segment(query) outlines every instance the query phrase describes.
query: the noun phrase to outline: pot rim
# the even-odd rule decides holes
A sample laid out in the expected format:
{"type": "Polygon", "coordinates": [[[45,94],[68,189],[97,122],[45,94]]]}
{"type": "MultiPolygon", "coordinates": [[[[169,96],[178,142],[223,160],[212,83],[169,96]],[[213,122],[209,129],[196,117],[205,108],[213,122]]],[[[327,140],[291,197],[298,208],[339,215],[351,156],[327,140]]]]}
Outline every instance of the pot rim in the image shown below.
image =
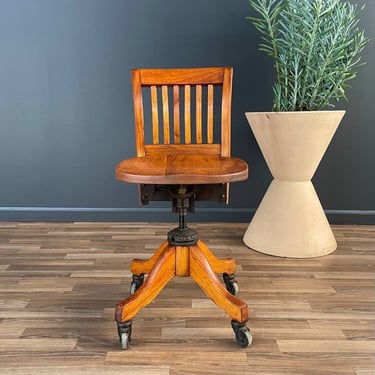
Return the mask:
{"type": "Polygon", "coordinates": [[[347,111],[345,110],[323,110],[319,111],[270,111],[250,112],[245,112],[245,114],[264,114],[271,115],[269,114],[276,115],[281,115],[300,114],[315,114],[323,113],[344,113],[347,111]]]}

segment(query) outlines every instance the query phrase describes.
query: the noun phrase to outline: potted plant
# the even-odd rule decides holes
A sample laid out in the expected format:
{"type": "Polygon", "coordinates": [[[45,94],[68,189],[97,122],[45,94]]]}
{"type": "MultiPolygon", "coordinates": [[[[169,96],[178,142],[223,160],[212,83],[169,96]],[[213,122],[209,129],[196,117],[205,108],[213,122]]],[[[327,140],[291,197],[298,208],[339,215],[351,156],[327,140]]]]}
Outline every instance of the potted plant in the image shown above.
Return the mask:
{"type": "Polygon", "coordinates": [[[273,87],[274,101],[272,112],[245,113],[251,128],[274,178],[246,231],[244,241],[247,246],[261,252],[278,256],[303,258],[325,255],[334,251],[337,245],[331,229],[313,186],[311,180],[345,112],[333,110],[334,103],[346,98],[345,91],[349,86],[348,81],[355,77],[357,68],[361,65],[360,55],[369,40],[358,27],[358,15],[364,9],[347,1],[335,0],[248,0],[259,17],[248,17],[261,35],[262,41],[258,48],[273,58],[276,76],[276,81],[273,87]]]}

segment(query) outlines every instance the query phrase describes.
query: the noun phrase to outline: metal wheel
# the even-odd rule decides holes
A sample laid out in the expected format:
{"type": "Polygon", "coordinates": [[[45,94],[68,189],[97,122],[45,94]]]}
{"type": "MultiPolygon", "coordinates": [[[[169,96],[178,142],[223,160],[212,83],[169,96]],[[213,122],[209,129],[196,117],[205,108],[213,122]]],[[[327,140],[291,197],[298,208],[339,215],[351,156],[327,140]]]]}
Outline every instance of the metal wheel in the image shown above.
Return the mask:
{"type": "Polygon", "coordinates": [[[136,283],[132,282],[131,281],[130,290],[130,295],[133,295],[136,291],[138,288],[136,283]]]}
{"type": "Polygon", "coordinates": [[[228,292],[235,296],[236,295],[238,294],[239,290],[238,282],[235,279],[235,275],[233,274],[230,275],[226,273],[224,273],[223,276],[223,280],[225,284],[226,288],[228,292]]]}
{"type": "Polygon", "coordinates": [[[236,341],[238,345],[242,348],[246,348],[251,346],[252,342],[252,336],[250,330],[246,327],[243,328],[245,329],[240,329],[237,335],[236,336],[236,341]]]}
{"type": "Polygon", "coordinates": [[[246,348],[251,346],[253,338],[252,337],[250,330],[246,327],[245,323],[240,323],[232,320],[232,327],[235,333],[236,339],[237,344],[242,348],[246,348]]]}
{"type": "Polygon", "coordinates": [[[132,277],[132,281],[130,287],[130,295],[132,295],[143,285],[144,279],[144,274],[140,274],[142,275],[133,275],[132,277]]]}
{"type": "Polygon", "coordinates": [[[129,344],[131,341],[132,325],[132,321],[131,320],[121,323],[117,323],[119,339],[122,349],[124,350],[128,349],[129,344]]]}
{"type": "Polygon", "coordinates": [[[122,333],[121,336],[120,340],[122,349],[125,350],[129,349],[128,348],[129,342],[130,341],[129,338],[129,334],[127,333],[122,333]]]}

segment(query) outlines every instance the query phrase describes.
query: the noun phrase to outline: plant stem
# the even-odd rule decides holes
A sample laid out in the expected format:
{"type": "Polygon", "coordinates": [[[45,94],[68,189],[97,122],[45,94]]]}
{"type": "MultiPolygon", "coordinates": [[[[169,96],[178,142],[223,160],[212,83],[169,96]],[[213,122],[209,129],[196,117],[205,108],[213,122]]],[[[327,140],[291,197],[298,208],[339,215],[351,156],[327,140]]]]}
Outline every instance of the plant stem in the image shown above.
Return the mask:
{"type": "MultiPolygon", "coordinates": [[[[321,0],[315,1],[317,0],[314,0],[313,5],[314,9],[316,9],[315,17],[315,21],[313,25],[313,28],[311,32],[311,37],[309,41],[309,49],[305,65],[305,71],[303,75],[303,76],[307,76],[308,75],[308,71],[310,67],[310,63],[315,47],[315,41],[317,33],[319,22],[321,10],[321,0]]],[[[300,102],[299,104],[302,109],[304,106],[304,102],[307,89],[307,81],[308,80],[304,79],[302,88],[300,96],[300,102]]]]}

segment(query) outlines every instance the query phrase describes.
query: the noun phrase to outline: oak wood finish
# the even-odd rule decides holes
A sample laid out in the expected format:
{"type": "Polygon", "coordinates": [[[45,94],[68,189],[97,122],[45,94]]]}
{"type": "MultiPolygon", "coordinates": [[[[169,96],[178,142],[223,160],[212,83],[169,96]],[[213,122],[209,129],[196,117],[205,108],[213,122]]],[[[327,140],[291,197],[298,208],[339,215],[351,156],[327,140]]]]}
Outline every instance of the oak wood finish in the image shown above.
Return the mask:
{"type": "Polygon", "coordinates": [[[145,283],[131,296],[117,303],[115,316],[117,322],[124,322],[133,319],[141,309],[148,305],[155,299],[170,280],[175,276],[180,276],[184,277],[189,276],[198,284],[211,300],[223,309],[230,319],[240,322],[247,322],[248,318],[248,308],[246,303],[231,295],[223,286],[216,275],[217,269],[221,272],[230,274],[235,272],[235,264],[232,258],[224,260],[217,259],[203,242],[199,241],[198,245],[192,246],[174,246],[164,243],[160,246],[154,255],[147,261],[132,260],[131,269],[133,274],[136,269],[138,275],[140,274],[149,273],[145,283]]]}
{"type": "Polygon", "coordinates": [[[160,154],[158,153],[144,157],[137,157],[124,160],[117,165],[116,170],[116,178],[122,181],[126,182],[148,184],[204,184],[225,183],[244,180],[248,177],[248,171],[247,164],[240,159],[213,155],[199,154],[183,155],[185,154],[160,154]]]}
{"type": "MultiPolygon", "coordinates": [[[[239,159],[230,157],[230,123],[232,80],[232,68],[175,69],[132,69],[137,157],[121,161],[116,167],[116,178],[121,181],[146,185],[205,185],[206,197],[217,200],[217,188],[214,184],[226,185],[225,194],[221,194],[220,200],[228,201],[228,191],[229,183],[246,179],[248,175],[247,163],[239,159]],[[221,134],[220,143],[214,144],[215,94],[214,85],[221,87],[221,115],[219,129],[221,134]],[[144,105],[143,94],[146,88],[150,89],[152,144],[146,142],[145,129],[144,114],[146,109],[144,105]],[[181,139],[180,118],[180,108],[182,104],[180,89],[183,93],[184,140],[181,139]],[[159,112],[162,112],[163,136],[159,135],[159,112]],[[205,111],[207,116],[205,124],[206,139],[203,135],[203,115],[205,111]],[[192,108],[195,108],[195,132],[192,128],[193,124],[192,108]],[[203,110],[204,95],[207,99],[206,111],[203,110]],[[161,110],[158,100],[161,89],[161,110]],[[169,105],[171,96],[174,104],[169,105]],[[195,96],[195,103],[191,102],[195,96]]],[[[182,243],[180,247],[163,243],[152,257],[145,261],[133,260],[131,268],[134,275],[148,274],[146,281],[133,295],[117,303],[115,315],[117,323],[124,323],[133,319],[143,308],[151,303],[174,276],[191,276],[211,299],[215,303],[222,308],[231,319],[244,324],[248,319],[248,308],[246,303],[231,295],[222,285],[216,276],[217,272],[233,274],[235,269],[235,263],[233,259],[222,261],[215,257],[205,244],[200,242],[193,246],[182,243]]],[[[140,187],[140,203],[156,198],[156,194],[142,195],[146,188],[140,187]]],[[[196,186],[188,199],[194,200],[196,186]]],[[[162,196],[171,189],[163,189],[163,195],[158,194],[158,199],[162,196]]]]}
{"type": "Polygon", "coordinates": [[[176,265],[175,258],[175,249],[169,246],[167,246],[160,254],[146,280],[140,289],[126,299],[117,303],[116,308],[115,317],[117,322],[123,322],[128,321],[135,317],[138,312],[153,301],[167,284],[175,275],[175,269],[176,265]]]}
{"type": "Polygon", "coordinates": [[[221,87],[221,114],[218,129],[221,134],[220,139],[220,156],[230,157],[230,142],[232,83],[233,69],[229,67],[214,67],[209,68],[159,69],[132,69],[132,78],[135,122],[136,147],[137,157],[146,156],[145,127],[149,126],[145,122],[145,112],[143,96],[143,89],[150,88],[152,129],[152,145],[163,144],[167,145],[171,143],[170,133],[173,133],[173,144],[206,144],[210,145],[214,143],[214,87],[221,87]],[[184,121],[184,141],[180,136],[180,118],[181,106],[183,107],[184,121]],[[207,104],[206,113],[207,118],[203,122],[203,87],[207,93],[207,104]],[[159,138],[159,115],[160,109],[162,114],[163,126],[163,143],[159,138]],[[195,118],[196,128],[194,141],[192,137],[192,108],[195,108],[195,118]],[[203,142],[203,124],[206,124],[207,142],[203,142]],[[158,96],[158,88],[161,88],[161,109],[159,107],[158,96]],[[169,88],[173,99],[173,105],[169,105],[169,88]],[[193,87],[195,91],[195,103],[191,104],[193,87]],[[180,87],[183,92],[183,101],[180,97],[180,87]],[[171,119],[173,119],[173,127],[171,127],[171,119]],[[169,113],[172,107],[173,114],[169,113]]]}
{"type": "Polygon", "coordinates": [[[131,280],[130,263],[134,257],[146,258],[164,239],[172,224],[152,223],[22,223],[2,222],[0,226],[0,374],[45,375],[49,374],[92,375],[134,374],[139,375],[223,375],[244,374],[267,375],[366,375],[375,373],[375,226],[332,226],[338,245],[336,252],[324,257],[309,259],[286,259],[264,255],[247,249],[241,239],[248,225],[244,223],[200,223],[191,225],[219,258],[236,258],[240,297],[251,306],[249,324],[254,340],[250,348],[239,350],[233,339],[233,332],[221,309],[216,307],[190,278],[174,278],[148,308],[142,310],[133,321],[134,330],[129,351],[120,351],[113,321],[113,305],[127,290],[131,280]]]}
{"type": "MultiPolygon", "coordinates": [[[[225,203],[229,202],[229,182],[240,181],[247,178],[247,167],[244,162],[234,158],[230,160],[216,159],[211,160],[207,159],[208,155],[218,155],[225,158],[230,158],[231,130],[231,106],[233,69],[229,67],[212,67],[208,68],[160,69],[132,69],[132,78],[135,125],[136,151],[137,157],[161,155],[205,155],[202,160],[194,160],[191,171],[186,171],[186,163],[183,167],[185,171],[184,181],[192,184],[190,177],[197,179],[199,183],[216,183],[213,181],[225,182],[225,203]],[[151,126],[145,122],[143,92],[146,88],[150,90],[152,135],[152,143],[146,142],[145,129],[151,126]],[[214,117],[214,96],[218,96],[221,104],[220,118],[216,123],[214,117]],[[192,139],[192,117],[191,110],[195,107],[195,140],[192,139]],[[163,143],[160,139],[159,128],[159,112],[162,113],[163,143]],[[206,100],[206,118],[204,131],[203,110],[204,96],[206,100]],[[215,142],[214,131],[220,131],[220,143],[215,142]],[[218,161],[222,164],[219,168],[221,172],[221,176],[214,171],[218,161]],[[162,105],[159,110],[158,90],[161,90],[162,105]],[[192,97],[192,88],[195,89],[195,106],[191,103],[192,97]],[[221,94],[215,95],[215,87],[221,88],[221,94]],[[173,98],[173,106],[169,105],[169,93],[173,98]],[[180,124],[180,112],[184,117],[184,124],[180,124]],[[206,179],[202,178],[202,172],[206,171],[206,179]],[[173,145],[169,136],[173,132],[173,145]],[[173,128],[169,122],[173,118],[173,128]],[[202,135],[206,133],[206,141],[202,135]],[[169,113],[172,106],[173,114],[169,113]],[[215,173],[207,172],[211,170],[215,173]]],[[[160,164],[155,164],[156,158],[150,163],[149,159],[127,161],[118,165],[116,169],[117,178],[124,181],[136,183],[140,177],[139,169],[151,164],[153,169],[158,169],[158,175],[157,180],[160,180],[166,160],[161,157],[160,164]],[[129,162],[131,171],[136,169],[136,173],[130,175],[126,172],[129,162]]],[[[174,172],[165,171],[166,184],[185,182],[175,182],[180,178],[182,173],[176,174],[176,167],[174,172]]],[[[144,181],[145,176],[141,176],[141,183],[153,183],[144,181]]],[[[155,174],[151,174],[150,180],[156,180],[155,174]]],[[[139,189],[139,202],[143,201],[141,197],[141,189],[139,189]]]]}

